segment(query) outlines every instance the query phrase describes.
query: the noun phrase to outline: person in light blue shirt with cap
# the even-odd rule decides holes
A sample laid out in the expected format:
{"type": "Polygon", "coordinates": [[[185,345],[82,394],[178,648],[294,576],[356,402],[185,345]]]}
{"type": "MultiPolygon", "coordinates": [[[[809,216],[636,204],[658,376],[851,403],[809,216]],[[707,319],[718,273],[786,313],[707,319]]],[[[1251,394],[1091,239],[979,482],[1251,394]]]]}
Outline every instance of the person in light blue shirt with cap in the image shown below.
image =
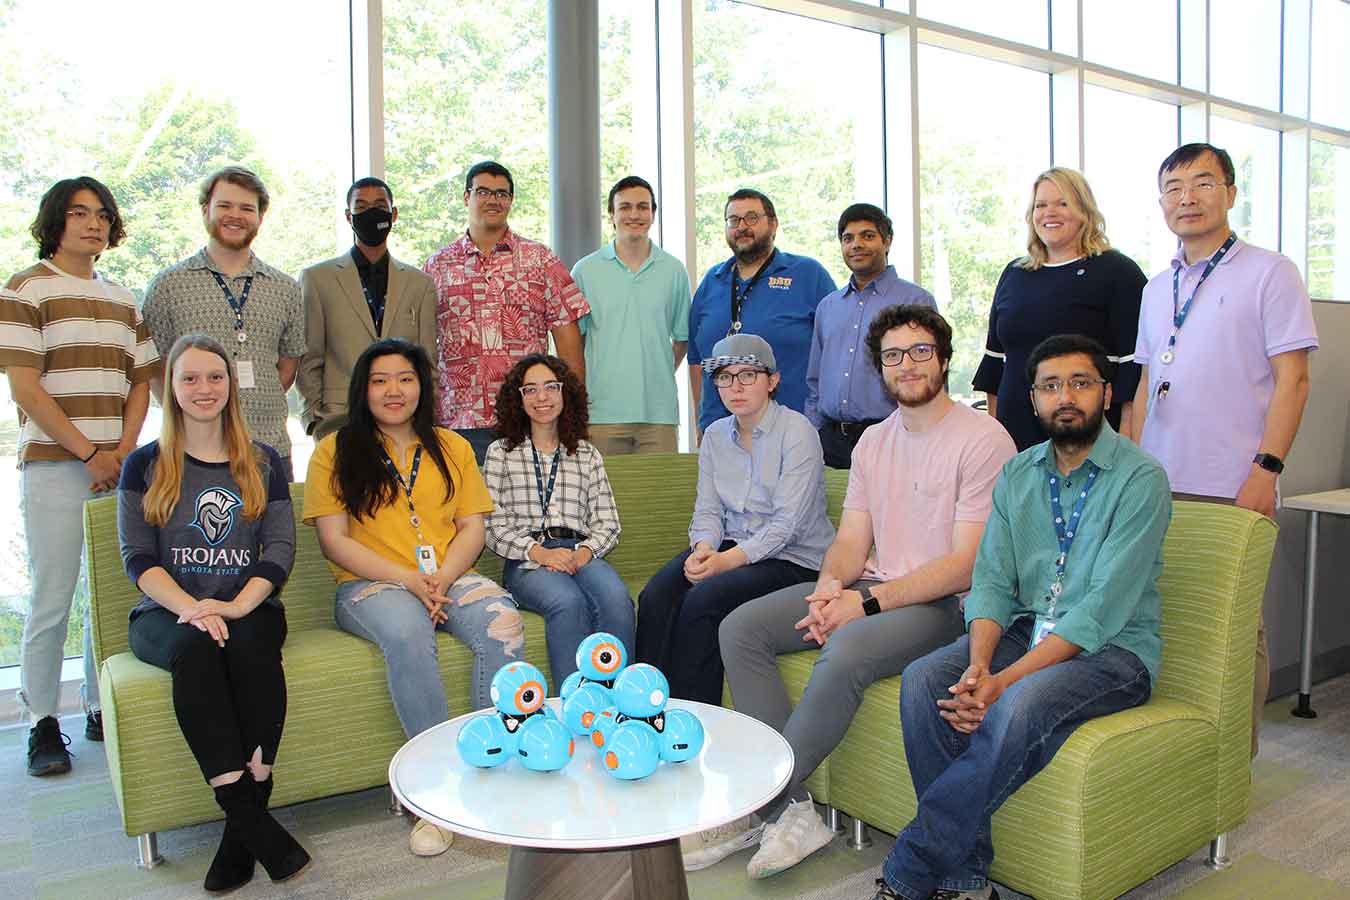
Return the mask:
{"type": "Polygon", "coordinates": [[[723,618],[742,603],[792,584],[815,579],[835,532],[826,511],[823,459],[819,435],[806,417],[773,399],[781,378],[772,348],[762,337],[741,332],[719,340],[702,364],[731,415],[714,421],[705,431],[700,449],[697,501],[689,530],[689,545],[651,578],[639,597],[635,658],[660,667],[669,680],[671,697],[720,704],[723,674],[717,635],[723,618]]]}

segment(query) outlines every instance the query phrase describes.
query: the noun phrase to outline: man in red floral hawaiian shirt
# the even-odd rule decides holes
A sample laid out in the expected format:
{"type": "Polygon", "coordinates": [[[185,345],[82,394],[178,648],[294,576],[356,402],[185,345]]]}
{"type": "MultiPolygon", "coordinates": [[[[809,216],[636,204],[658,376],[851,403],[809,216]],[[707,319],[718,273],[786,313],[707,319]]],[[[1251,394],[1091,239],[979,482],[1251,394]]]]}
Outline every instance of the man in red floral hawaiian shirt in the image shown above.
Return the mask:
{"type": "Polygon", "coordinates": [[[471,442],[480,465],[494,436],[495,397],[507,372],[521,356],[547,351],[547,338],[552,334],[557,354],[585,381],[583,345],[577,321],[591,309],[561,260],[545,245],[515,235],[507,221],[515,190],[510,172],[497,162],[483,161],[468,169],[464,194],[469,224],[466,234],[432,255],[423,268],[437,286],[437,424],[454,429],[471,442]]]}

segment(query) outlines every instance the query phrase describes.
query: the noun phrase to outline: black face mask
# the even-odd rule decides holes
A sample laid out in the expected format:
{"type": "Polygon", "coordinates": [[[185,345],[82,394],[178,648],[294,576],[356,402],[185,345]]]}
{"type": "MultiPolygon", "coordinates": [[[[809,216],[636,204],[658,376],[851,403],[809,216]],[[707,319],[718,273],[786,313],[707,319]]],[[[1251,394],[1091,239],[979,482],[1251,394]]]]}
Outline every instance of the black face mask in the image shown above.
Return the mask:
{"type": "Polygon", "coordinates": [[[382,245],[386,242],[392,223],[392,212],[379,207],[371,207],[359,213],[351,214],[351,225],[354,232],[359,241],[366,246],[375,247],[382,245]]]}

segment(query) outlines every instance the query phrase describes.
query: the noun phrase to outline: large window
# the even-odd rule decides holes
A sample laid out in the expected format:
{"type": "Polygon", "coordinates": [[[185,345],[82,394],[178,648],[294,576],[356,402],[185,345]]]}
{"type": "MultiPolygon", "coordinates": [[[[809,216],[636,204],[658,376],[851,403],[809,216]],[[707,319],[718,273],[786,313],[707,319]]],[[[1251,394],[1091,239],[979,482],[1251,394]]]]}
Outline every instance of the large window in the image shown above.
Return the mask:
{"type": "MultiPolygon", "coordinates": [[[[297,0],[285,4],[241,0],[229,9],[232,18],[258,26],[229,36],[196,24],[180,5],[162,0],[139,2],[135,16],[117,4],[71,6],[34,0],[4,3],[0,23],[0,175],[0,279],[33,264],[36,250],[28,230],[43,192],[58,179],[87,173],[110,185],[126,221],[127,240],[100,260],[99,271],[140,295],[156,272],[196,251],[206,241],[195,193],[200,179],[216,166],[233,162],[254,168],[267,184],[273,201],[254,247],[260,257],[290,273],[335,253],[342,191],[351,180],[347,4],[328,0],[297,0]]],[[[0,436],[0,563],[7,574],[0,589],[0,665],[16,663],[21,615],[28,593],[26,553],[18,502],[17,417],[5,383],[0,400],[5,411],[0,436]]],[[[67,643],[67,653],[78,653],[83,588],[67,643]]],[[[142,432],[145,440],[159,431],[155,409],[142,432]]]]}
{"type": "Polygon", "coordinates": [[[955,348],[949,381],[952,393],[967,396],[985,344],[989,308],[998,279],[1007,263],[1026,252],[1025,213],[1033,180],[1050,165],[1049,98],[1045,74],[923,45],[919,54],[921,268],[919,281],[935,295],[942,313],[953,326],[955,348]]]}
{"type": "Polygon", "coordinates": [[[774,201],[779,219],[777,245],[784,250],[817,258],[841,284],[848,274],[839,250],[836,228],[839,214],[853,201],[882,202],[881,40],[874,34],[737,4],[711,3],[694,8],[694,110],[699,274],[729,255],[722,219],[725,197],[740,186],[758,188],[774,201]]]}
{"type": "Polygon", "coordinates": [[[1350,299],[1350,147],[1338,146],[1315,140],[1311,146],[1311,179],[1309,196],[1308,288],[1315,299],[1350,299]]]}
{"type": "Polygon", "coordinates": [[[1215,116],[1211,121],[1210,131],[1211,142],[1227,150],[1232,158],[1236,172],[1237,199],[1229,218],[1234,231],[1245,241],[1272,249],[1279,249],[1279,167],[1280,139],[1279,132],[1215,116]]]}

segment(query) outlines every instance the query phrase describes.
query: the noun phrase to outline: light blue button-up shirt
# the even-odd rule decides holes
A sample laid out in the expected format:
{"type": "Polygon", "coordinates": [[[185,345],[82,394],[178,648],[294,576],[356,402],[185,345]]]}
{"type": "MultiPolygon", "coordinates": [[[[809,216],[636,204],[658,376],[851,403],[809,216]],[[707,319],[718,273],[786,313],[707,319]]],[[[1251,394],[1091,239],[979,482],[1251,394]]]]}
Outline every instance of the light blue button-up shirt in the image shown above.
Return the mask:
{"type": "Polygon", "coordinates": [[[735,416],[727,416],[712,423],[704,433],[700,451],[697,500],[689,531],[690,547],[703,540],[715,549],[725,540],[735,541],[751,563],[770,558],[786,560],[817,571],[836,532],[827,515],[822,451],[818,433],[805,416],[770,399],[770,406],[752,434],[750,451],[745,449],[737,434],[735,416]]]}

